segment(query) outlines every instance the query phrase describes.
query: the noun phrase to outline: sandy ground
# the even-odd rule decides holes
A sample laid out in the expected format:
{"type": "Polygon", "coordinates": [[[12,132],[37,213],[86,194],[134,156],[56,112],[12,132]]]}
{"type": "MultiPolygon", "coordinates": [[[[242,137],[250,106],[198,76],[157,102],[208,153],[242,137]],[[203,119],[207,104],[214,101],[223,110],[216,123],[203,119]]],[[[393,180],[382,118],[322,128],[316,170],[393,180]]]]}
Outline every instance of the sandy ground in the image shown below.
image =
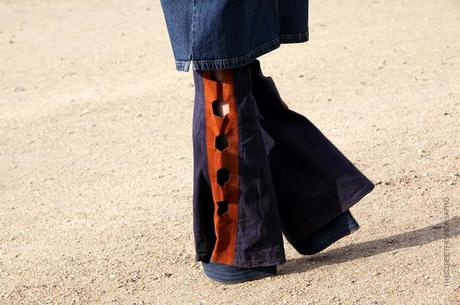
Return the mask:
{"type": "Polygon", "coordinates": [[[285,46],[261,58],[265,75],[272,75],[287,104],[313,121],[377,186],[374,191],[351,209],[362,228],[316,256],[302,257],[285,242],[288,262],[279,268],[280,276],[237,285],[223,286],[208,280],[194,259],[191,206],[192,180],[191,120],[194,88],[191,73],[176,72],[159,1],[72,0],[14,1],[0,0],[0,304],[272,304],[460,304],[460,138],[460,2],[451,0],[314,1],[310,6],[311,39],[309,43],[285,46]]]}

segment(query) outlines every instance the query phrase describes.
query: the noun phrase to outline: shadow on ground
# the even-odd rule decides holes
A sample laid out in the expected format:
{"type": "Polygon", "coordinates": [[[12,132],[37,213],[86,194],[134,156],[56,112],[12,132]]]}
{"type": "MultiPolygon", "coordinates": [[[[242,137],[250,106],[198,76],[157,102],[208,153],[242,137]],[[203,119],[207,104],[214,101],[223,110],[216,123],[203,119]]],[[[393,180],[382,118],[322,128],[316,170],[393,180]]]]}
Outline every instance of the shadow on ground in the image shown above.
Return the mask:
{"type": "Polygon", "coordinates": [[[460,217],[456,216],[450,220],[415,230],[398,234],[384,238],[350,245],[328,251],[326,250],[322,253],[310,256],[305,256],[298,258],[289,260],[279,268],[279,274],[300,273],[312,270],[319,267],[327,265],[332,265],[372,256],[383,253],[428,244],[434,241],[442,239],[446,237],[454,237],[460,235],[460,217]]]}

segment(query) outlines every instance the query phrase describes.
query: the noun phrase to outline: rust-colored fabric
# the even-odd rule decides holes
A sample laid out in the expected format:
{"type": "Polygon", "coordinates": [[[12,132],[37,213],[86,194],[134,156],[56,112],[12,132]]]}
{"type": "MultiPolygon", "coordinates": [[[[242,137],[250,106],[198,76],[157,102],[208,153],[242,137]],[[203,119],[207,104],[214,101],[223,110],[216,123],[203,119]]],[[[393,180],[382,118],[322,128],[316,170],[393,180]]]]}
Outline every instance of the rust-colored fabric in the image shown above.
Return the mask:
{"type": "Polygon", "coordinates": [[[213,79],[210,71],[204,72],[204,91],[206,135],[206,146],[208,165],[208,169],[214,205],[214,222],[216,241],[214,249],[210,260],[215,263],[233,264],[234,259],[237,233],[239,196],[239,159],[238,136],[238,119],[232,71],[229,69],[223,71],[224,75],[224,81],[220,83],[213,79]],[[220,103],[228,103],[229,109],[229,113],[224,115],[213,110],[213,102],[220,103]],[[222,150],[216,149],[216,139],[219,135],[227,137],[229,146],[222,150]],[[221,168],[229,171],[228,179],[222,186],[218,182],[218,172],[221,168]],[[217,203],[221,201],[228,201],[228,210],[220,215],[218,213],[220,210],[217,203]]]}

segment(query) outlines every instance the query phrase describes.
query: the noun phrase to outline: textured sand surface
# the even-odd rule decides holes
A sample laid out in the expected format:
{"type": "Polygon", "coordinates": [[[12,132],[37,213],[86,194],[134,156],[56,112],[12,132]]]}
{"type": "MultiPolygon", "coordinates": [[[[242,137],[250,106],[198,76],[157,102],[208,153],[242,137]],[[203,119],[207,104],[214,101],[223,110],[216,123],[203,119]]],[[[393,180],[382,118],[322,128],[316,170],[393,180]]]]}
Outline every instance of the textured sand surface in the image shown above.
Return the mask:
{"type": "Polygon", "coordinates": [[[362,228],[316,256],[302,257],[285,242],[288,262],[279,267],[280,276],[237,285],[223,286],[208,280],[194,259],[191,206],[192,184],[191,118],[194,91],[191,73],[176,72],[159,1],[71,0],[0,0],[0,304],[207,304],[211,305],[282,304],[460,304],[460,1],[448,0],[313,1],[310,6],[310,42],[286,46],[260,58],[264,73],[273,77],[287,105],[308,118],[377,185],[374,191],[351,209],[362,228]]]}

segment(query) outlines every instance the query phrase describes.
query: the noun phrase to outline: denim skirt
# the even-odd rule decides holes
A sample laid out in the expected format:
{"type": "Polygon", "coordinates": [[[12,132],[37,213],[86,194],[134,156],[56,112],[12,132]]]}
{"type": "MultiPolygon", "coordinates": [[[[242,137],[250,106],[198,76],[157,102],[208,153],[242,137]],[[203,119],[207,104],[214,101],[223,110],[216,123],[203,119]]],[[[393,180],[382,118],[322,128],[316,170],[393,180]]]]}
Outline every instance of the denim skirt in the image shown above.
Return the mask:
{"type": "Polygon", "coordinates": [[[177,71],[188,71],[192,62],[194,70],[211,70],[241,67],[251,62],[258,57],[277,48],[283,43],[298,43],[308,41],[308,0],[160,0],[175,60],[177,71]]]}

